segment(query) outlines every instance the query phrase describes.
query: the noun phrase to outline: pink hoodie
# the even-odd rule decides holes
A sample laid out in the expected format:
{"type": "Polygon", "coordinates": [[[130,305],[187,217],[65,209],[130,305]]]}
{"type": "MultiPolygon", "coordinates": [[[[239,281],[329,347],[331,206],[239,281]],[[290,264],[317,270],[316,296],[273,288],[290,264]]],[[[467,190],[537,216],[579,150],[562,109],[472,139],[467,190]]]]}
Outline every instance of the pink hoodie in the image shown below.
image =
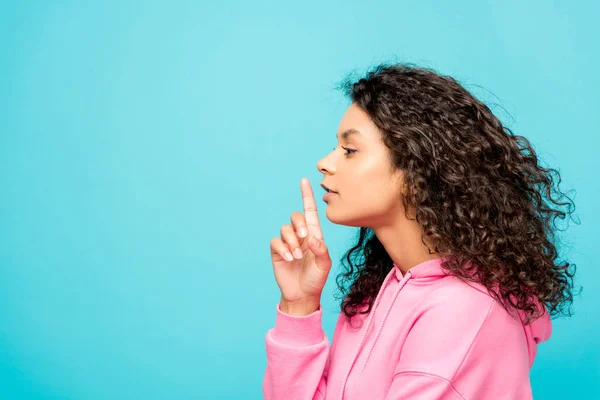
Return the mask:
{"type": "Polygon", "coordinates": [[[425,261],[413,267],[404,275],[394,264],[381,287],[370,313],[356,315],[350,321],[341,311],[338,317],[331,347],[322,327],[322,308],[307,316],[293,316],[282,312],[277,303],[275,326],[266,333],[267,366],[263,382],[263,398],[273,400],[360,400],[427,399],[510,400],[532,399],[529,372],[535,358],[537,344],[550,338],[552,327],[548,313],[528,325],[512,317],[490,296],[482,285],[464,283],[452,275],[447,275],[440,265],[442,258],[425,261]]]}

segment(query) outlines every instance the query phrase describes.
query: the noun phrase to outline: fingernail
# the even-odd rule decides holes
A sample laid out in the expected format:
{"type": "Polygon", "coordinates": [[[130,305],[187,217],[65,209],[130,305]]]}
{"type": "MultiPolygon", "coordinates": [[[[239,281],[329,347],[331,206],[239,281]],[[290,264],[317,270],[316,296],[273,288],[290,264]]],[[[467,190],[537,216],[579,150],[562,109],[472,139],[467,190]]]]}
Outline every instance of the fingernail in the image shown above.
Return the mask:
{"type": "Polygon", "coordinates": [[[301,259],[303,255],[303,251],[302,253],[301,249],[297,248],[294,250],[294,254],[297,259],[301,259]]]}
{"type": "Polygon", "coordinates": [[[302,238],[306,237],[307,233],[307,232],[306,228],[302,227],[299,230],[299,236],[302,238]]]}
{"type": "Polygon", "coordinates": [[[294,258],[290,252],[288,252],[290,251],[286,252],[284,256],[287,261],[292,261],[294,258]]]}
{"type": "Polygon", "coordinates": [[[313,248],[317,248],[319,244],[319,242],[316,238],[312,237],[314,238],[311,238],[310,243],[311,244],[313,248]]]}

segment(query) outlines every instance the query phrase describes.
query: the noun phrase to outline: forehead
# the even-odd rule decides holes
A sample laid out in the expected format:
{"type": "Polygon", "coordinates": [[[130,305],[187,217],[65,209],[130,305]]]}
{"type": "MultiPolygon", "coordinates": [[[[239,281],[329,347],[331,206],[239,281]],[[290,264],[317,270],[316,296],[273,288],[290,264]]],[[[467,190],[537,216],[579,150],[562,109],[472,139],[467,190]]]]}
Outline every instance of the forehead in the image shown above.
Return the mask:
{"type": "Polygon", "coordinates": [[[344,114],[339,125],[336,139],[341,140],[351,139],[360,140],[375,140],[381,137],[380,131],[370,118],[369,115],[354,103],[352,103],[347,109],[344,114]]]}

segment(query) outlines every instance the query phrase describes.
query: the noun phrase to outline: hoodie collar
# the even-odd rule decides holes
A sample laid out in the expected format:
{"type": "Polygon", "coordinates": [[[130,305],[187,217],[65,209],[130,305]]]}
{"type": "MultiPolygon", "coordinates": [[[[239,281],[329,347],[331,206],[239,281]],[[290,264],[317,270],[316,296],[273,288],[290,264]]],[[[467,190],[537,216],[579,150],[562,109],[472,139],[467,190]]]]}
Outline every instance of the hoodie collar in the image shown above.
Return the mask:
{"type": "Polygon", "coordinates": [[[394,262],[393,265],[395,272],[396,279],[400,281],[408,274],[413,278],[431,277],[438,276],[443,276],[449,274],[441,266],[443,260],[447,259],[449,257],[438,257],[438,258],[426,260],[422,262],[417,264],[408,270],[404,276],[402,272],[394,262]]]}

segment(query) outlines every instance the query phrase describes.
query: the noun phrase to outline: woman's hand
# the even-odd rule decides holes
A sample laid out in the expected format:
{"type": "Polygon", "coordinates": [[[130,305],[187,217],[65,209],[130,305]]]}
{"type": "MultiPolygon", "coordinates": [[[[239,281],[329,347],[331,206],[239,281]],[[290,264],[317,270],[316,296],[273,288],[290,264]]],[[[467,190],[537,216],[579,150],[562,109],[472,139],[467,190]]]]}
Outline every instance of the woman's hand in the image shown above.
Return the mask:
{"type": "Polygon", "coordinates": [[[270,249],[273,267],[276,281],[281,291],[281,299],[280,308],[285,312],[288,307],[294,308],[294,314],[299,315],[305,314],[318,309],[322,291],[327,279],[332,263],[328,249],[324,242],[312,189],[308,179],[304,178],[301,181],[301,190],[303,198],[304,214],[297,212],[291,213],[291,224],[284,224],[280,231],[281,237],[274,237],[270,243],[270,249]],[[311,243],[316,239],[316,244],[311,243]]]}

